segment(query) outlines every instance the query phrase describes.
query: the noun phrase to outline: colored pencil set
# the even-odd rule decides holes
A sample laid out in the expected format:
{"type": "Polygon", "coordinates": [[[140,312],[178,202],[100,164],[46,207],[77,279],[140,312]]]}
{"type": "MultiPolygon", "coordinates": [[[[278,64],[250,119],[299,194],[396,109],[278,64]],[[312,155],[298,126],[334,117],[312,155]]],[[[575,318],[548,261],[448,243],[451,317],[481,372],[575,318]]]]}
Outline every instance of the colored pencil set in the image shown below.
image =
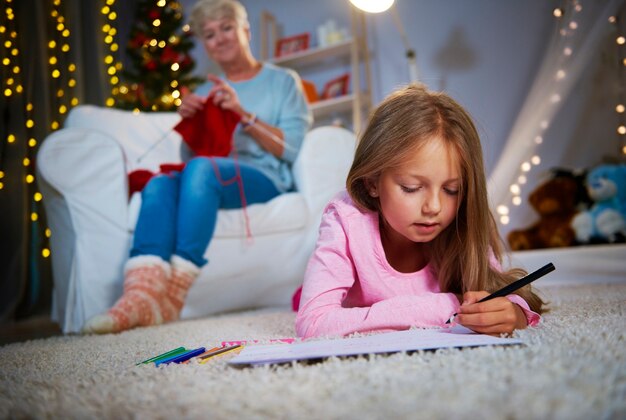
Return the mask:
{"type": "Polygon", "coordinates": [[[201,347],[193,349],[187,349],[184,347],[179,347],[138,363],[136,365],[154,363],[157,367],[163,364],[167,364],[176,363],[174,364],[189,363],[192,359],[196,359],[200,364],[204,364],[215,357],[224,355],[233,352],[239,352],[244,346],[240,344],[235,345],[216,347],[208,349],[201,347]]]}

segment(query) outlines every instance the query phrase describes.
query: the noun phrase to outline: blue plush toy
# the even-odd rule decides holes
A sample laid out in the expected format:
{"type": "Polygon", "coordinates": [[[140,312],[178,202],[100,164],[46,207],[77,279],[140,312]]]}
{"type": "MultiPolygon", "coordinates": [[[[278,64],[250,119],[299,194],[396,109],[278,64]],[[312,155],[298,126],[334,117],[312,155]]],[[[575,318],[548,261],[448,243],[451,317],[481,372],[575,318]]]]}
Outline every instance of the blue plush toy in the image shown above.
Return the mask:
{"type": "Polygon", "coordinates": [[[586,186],[589,196],[594,202],[589,211],[584,211],[575,216],[571,223],[576,233],[577,240],[582,243],[588,243],[593,240],[607,242],[613,242],[626,237],[626,164],[603,164],[591,170],[586,176],[586,186]]]}

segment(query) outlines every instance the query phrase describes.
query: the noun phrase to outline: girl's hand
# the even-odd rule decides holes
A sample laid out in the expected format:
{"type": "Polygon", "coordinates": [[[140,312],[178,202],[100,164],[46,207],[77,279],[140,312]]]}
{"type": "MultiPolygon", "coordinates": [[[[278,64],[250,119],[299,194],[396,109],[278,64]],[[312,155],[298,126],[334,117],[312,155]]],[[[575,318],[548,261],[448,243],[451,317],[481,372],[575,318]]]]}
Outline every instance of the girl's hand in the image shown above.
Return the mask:
{"type": "Polygon", "coordinates": [[[206,77],[214,83],[208,95],[209,100],[212,100],[214,104],[224,109],[230,110],[242,116],[246,113],[245,112],[242,107],[236,92],[227,82],[214,75],[210,74],[206,77]]]}
{"type": "Polygon", "coordinates": [[[200,110],[204,107],[204,103],[205,99],[202,97],[190,92],[185,86],[181,90],[181,104],[178,108],[178,112],[183,118],[187,118],[192,117],[200,110]]]}
{"type": "Polygon", "coordinates": [[[456,322],[479,333],[494,335],[499,335],[503,333],[509,334],[516,329],[524,329],[527,325],[527,320],[525,315],[521,308],[516,304],[512,302],[505,297],[499,297],[483,302],[478,303],[479,300],[489,295],[486,291],[478,291],[474,292],[466,292],[463,296],[463,302],[455,319],[456,322]]]}

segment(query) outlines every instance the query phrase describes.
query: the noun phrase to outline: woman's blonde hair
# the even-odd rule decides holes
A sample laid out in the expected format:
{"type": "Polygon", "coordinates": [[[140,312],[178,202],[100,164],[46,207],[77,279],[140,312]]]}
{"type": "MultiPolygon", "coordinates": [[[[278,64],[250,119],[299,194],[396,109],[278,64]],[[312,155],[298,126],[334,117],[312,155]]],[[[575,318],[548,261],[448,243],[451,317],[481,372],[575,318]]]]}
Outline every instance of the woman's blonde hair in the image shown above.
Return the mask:
{"type": "MultiPolygon", "coordinates": [[[[430,263],[439,281],[442,291],[460,294],[469,291],[484,290],[492,292],[526,273],[520,268],[501,273],[491,266],[489,259],[491,251],[501,264],[505,249],[498,234],[495,222],[489,208],[481,142],[478,133],[470,116],[460,105],[446,94],[428,91],[422,84],[412,84],[397,90],[386,98],[373,113],[356,149],[354,160],[347,178],[347,189],[354,202],[363,209],[380,212],[379,198],[369,196],[368,183],[376,181],[383,171],[396,167],[411,157],[422,145],[436,137],[445,142],[447,147],[457,153],[462,181],[460,191],[460,198],[455,221],[429,244],[428,250],[430,263]]],[[[541,313],[545,304],[532,290],[529,285],[515,293],[523,297],[534,311],[541,313]]]]}
{"type": "Polygon", "coordinates": [[[189,24],[192,31],[196,36],[201,36],[204,24],[208,20],[217,20],[225,18],[234,19],[241,28],[249,28],[249,23],[245,7],[239,2],[235,0],[199,0],[193,6],[190,13],[189,24]]]}

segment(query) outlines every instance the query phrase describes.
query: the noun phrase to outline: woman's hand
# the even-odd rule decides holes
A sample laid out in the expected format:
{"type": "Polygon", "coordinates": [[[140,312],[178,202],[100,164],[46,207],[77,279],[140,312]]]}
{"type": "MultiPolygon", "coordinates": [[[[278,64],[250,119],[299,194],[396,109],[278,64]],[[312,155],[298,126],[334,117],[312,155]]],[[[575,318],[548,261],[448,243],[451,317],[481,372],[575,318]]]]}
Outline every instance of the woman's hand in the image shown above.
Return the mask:
{"type": "Polygon", "coordinates": [[[207,78],[214,83],[208,95],[208,100],[212,100],[214,104],[224,109],[230,110],[238,114],[244,122],[254,121],[250,126],[244,127],[244,131],[263,148],[275,156],[280,158],[283,154],[284,150],[284,135],[281,129],[272,126],[256,118],[254,114],[249,114],[243,109],[236,92],[227,82],[214,75],[209,74],[207,78]]]}
{"type": "Polygon", "coordinates": [[[220,107],[220,108],[230,110],[242,116],[245,114],[236,92],[226,81],[214,75],[210,74],[206,77],[214,83],[208,95],[209,100],[212,100],[214,104],[220,107]]]}
{"type": "Polygon", "coordinates": [[[181,90],[181,104],[178,108],[178,113],[184,118],[188,118],[192,117],[200,110],[204,107],[205,99],[202,97],[190,92],[185,86],[181,90]]]}
{"type": "Polygon", "coordinates": [[[524,329],[527,325],[527,319],[522,309],[516,304],[512,302],[505,297],[499,297],[483,302],[478,303],[479,300],[489,295],[486,291],[478,291],[474,292],[466,292],[463,296],[463,302],[454,321],[479,333],[494,335],[505,333],[509,334],[516,329],[524,329]]]}

